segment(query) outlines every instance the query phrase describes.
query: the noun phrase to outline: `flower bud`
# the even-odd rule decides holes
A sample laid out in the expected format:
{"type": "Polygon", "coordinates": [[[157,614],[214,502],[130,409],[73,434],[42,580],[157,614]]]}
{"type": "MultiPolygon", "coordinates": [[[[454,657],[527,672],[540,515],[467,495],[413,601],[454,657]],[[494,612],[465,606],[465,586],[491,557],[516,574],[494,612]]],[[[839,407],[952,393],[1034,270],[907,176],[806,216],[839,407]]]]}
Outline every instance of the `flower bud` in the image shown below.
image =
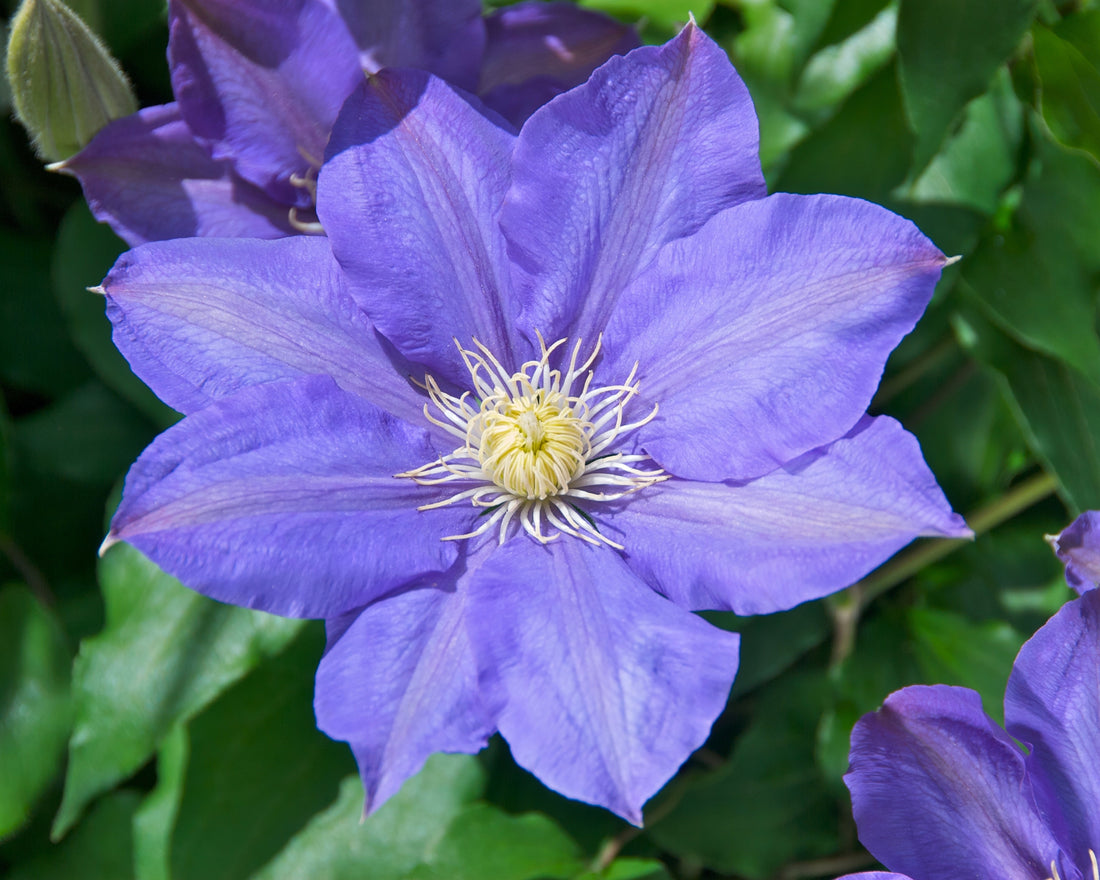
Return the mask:
{"type": "Polygon", "coordinates": [[[71,156],[84,146],[96,132],[111,120],[135,112],[137,105],[126,77],[105,47],[80,18],[59,0],[23,0],[11,23],[7,60],[7,73],[17,117],[28,130],[39,155],[45,159],[56,160],[71,156]]]}

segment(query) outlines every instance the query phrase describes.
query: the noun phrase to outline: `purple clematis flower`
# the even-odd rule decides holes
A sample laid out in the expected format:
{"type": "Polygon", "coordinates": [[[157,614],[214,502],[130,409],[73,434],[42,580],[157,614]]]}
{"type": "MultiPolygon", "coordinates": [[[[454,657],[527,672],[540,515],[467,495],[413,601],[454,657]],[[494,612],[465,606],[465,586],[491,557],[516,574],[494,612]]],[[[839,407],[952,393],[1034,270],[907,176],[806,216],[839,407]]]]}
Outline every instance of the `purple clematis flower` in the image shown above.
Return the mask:
{"type": "Polygon", "coordinates": [[[321,231],[314,214],[317,172],[338,110],[364,76],[387,66],[425,69],[471,91],[481,91],[486,102],[518,125],[540,104],[583,81],[608,57],[639,45],[633,28],[567,3],[523,3],[483,18],[478,0],[169,0],[169,60],[176,103],[148,108],[106,127],[80,154],[53,167],[79,178],[93,213],[133,247],[146,241],[195,236],[237,236],[267,238],[321,231]]]}
{"type": "Polygon", "coordinates": [[[152,243],[123,255],[103,284],[116,342],[140,377],[187,418],[159,437],[132,468],[107,542],[128,541],[190,586],[217,599],[286,615],[326,618],[330,643],[317,674],[316,709],[320,728],[354,749],[373,810],[435,751],[474,752],[499,730],[518,761],[554,789],[640,822],[642,805],[707,737],[736,673],[738,637],[708,625],[691,610],[769,613],[842,589],[918,535],[968,535],[924,463],[916,440],[890,418],[865,416],[887,355],[923,312],[946,259],[911,223],[873,204],[834,196],[765,195],[751,98],[721,49],[691,25],[670,43],[612,58],[585,83],[537,109],[518,134],[474,97],[425,72],[384,70],[359,86],[340,111],[317,184],[317,211],[328,237],[299,236],[273,241],[198,238],[152,243]]]}
{"type": "Polygon", "coordinates": [[[1005,694],[1005,730],[983,713],[979,695],[967,688],[911,686],[892,694],[881,709],[860,719],[853,732],[848,782],[861,841],[879,861],[898,872],[849,875],[867,880],[953,880],[963,877],[1099,880],[1097,856],[1100,848],[1100,690],[1100,591],[1092,591],[1067,604],[1020,649],[1005,694]]]}
{"type": "Polygon", "coordinates": [[[1065,565],[1065,575],[1068,585],[1080,594],[1100,586],[1100,511],[1087,511],[1075,519],[1073,523],[1057,535],[1045,536],[1059,558],[1065,565]]]}

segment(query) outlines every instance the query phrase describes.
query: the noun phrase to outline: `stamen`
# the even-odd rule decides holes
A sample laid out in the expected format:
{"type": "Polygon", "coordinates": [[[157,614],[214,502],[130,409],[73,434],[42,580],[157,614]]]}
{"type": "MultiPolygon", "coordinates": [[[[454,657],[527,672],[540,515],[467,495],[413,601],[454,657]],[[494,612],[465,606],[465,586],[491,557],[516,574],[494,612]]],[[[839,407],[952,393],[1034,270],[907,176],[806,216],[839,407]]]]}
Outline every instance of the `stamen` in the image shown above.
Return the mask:
{"type": "Polygon", "coordinates": [[[452,482],[463,483],[452,496],[419,507],[426,511],[464,501],[492,512],[470,533],[448,536],[444,540],[468,540],[496,528],[500,544],[505,541],[513,524],[544,545],[565,534],[593,544],[624,548],[600,533],[593,519],[576,503],[614,501],[668,478],[660,468],[637,468],[649,456],[604,451],[615,447],[623,436],[650,422],[657,414],[656,404],[646,416],[627,420],[624,409],[639,395],[636,363],[624,383],[593,388],[593,366],[599,354],[602,338],[583,359],[580,340],[572,347],[565,371],[551,367],[550,359],[567,341],[564,337],[549,345],[538,335],[540,358],[525,362],[517,373],[509,373],[488,347],[475,338],[473,351],[455,343],[470,376],[472,389],[457,397],[443,391],[433,377],[427,375],[422,384],[439,415],[424,407],[425,418],[462,442],[454,451],[420,467],[397,475],[430,487],[452,482]]]}

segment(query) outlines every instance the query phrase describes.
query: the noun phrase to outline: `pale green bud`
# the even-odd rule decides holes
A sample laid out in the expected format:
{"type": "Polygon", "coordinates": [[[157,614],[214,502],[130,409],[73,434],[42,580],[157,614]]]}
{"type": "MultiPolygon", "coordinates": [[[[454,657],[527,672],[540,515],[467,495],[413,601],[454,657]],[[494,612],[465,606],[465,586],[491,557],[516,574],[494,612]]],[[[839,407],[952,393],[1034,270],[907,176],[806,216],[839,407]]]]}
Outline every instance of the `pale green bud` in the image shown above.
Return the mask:
{"type": "Polygon", "coordinates": [[[23,0],[11,23],[7,60],[7,73],[17,117],[28,130],[40,156],[51,161],[66,158],[77,152],[109,121],[134,112],[138,108],[127,79],[106,48],[77,15],[59,0],[23,0]]]}

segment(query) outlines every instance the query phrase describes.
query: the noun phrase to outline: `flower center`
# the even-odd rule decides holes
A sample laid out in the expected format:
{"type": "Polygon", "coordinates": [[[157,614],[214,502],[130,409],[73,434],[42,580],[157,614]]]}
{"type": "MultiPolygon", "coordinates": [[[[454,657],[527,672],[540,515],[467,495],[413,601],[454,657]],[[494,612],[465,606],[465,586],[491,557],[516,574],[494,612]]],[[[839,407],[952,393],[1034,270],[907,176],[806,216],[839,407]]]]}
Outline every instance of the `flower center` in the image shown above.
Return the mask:
{"type": "MultiPolygon", "coordinates": [[[[1090,848],[1089,853],[1092,875],[1093,880],[1100,880],[1100,866],[1097,859],[1096,853],[1090,848]]],[[[1050,866],[1051,868],[1051,876],[1045,880],[1062,880],[1057,868],[1056,861],[1052,861],[1050,866]]]]}
{"type": "Polygon", "coordinates": [[[621,437],[655,418],[657,407],[636,422],[627,421],[625,409],[638,392],[637,364],[623,384],[593,387],[591,367],[599,353],[599,341],[588,357],[580,362],[581,342],[575,343],[566,369],[551,368],[550,356],[567,342],[564,338],[547,347],[540,337],[541,358],[526,362],[518,372],[509,373],[485,346],[475,340],[476,352],[458,347],[468,370],[473,390],[456,397],[442,391],[432,376],[426,376],[424,384],[439,416],[425,406],[425,417],[463,442],[453,452],[414,470],[397,475],[427,486],[458,482],[457,491],[444,500],[420,507],[424,510],[468,500],[475,507],[488,508],[485,520],[474,532],[446,537],[445,541],[472,538],[497,525],[502,544],[513,521],[542,544],[555,539],[562,533],[623,549],[600,533],[590,514],[580,505],[618,499],[667,478],[661,469],[640,469],[634,466],[649,460],[647,455],[618,453],[615,447],[621,437]]]}

